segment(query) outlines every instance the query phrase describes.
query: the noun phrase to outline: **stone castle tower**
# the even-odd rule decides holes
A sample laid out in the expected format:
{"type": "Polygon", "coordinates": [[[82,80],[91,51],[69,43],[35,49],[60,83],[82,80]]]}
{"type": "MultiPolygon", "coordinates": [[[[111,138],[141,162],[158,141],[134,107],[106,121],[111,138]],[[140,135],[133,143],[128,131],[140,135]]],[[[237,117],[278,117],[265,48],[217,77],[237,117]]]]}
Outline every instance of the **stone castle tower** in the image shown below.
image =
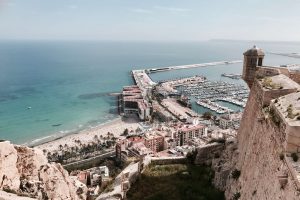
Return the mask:
{"type": "Polygon", "coordinates": [[[250,89],[252,85],[255,78],[255,74],[257,66],[262,66],[264,57],[265,55],[262,49],[258,48],[255,46],[245,52],[244,53],[244,57],[243,72],[242,76],[244,80],[245,80],[249,87],[250,89]]]}

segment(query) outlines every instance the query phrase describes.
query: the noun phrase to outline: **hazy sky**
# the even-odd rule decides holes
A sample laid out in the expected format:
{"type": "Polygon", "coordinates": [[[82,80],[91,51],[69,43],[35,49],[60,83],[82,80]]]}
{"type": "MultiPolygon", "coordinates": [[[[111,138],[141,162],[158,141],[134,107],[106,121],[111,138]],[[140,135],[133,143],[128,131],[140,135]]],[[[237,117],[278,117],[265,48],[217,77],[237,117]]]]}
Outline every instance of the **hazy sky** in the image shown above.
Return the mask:
{"type": "Polygon", "coordinates": [[[194,40],[225,39],[300,41],[300,0],[178,0],[0,0],[0,39],[80,39],[119,40],[194,40]]]}

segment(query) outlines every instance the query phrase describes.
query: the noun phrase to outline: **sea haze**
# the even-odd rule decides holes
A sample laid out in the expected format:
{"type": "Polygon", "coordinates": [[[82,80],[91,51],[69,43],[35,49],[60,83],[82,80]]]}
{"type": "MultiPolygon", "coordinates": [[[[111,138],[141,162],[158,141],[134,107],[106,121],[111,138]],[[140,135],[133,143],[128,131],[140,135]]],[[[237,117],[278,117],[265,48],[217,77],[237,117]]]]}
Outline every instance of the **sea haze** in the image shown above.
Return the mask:
{"type": "MultiPolygon", "coordinates": [[[[123,85],[133,84],[130,74],[130,70],[134,69],[186,64],[190,64],[228,60],[242,60],[242,52],[254,45],[250,42],[233,42],[221,41],[177,43],[160,42],[118,42],[82,41],[78,42],[64,41],[1,41],[0,46],[0,139],[6,139],[21,144],[30,141],[55,135],[57,137],[103,123],[116,117],[116,100],[108,93],[121,91],[123,85]]],[[[234,81],[230,79],[219,77],[223,73],[241,73],[243,64],[235,64],[204,68],[182,70],[152,74],[151,77],[156,81],[166,79],[196,75],[203,75],[212,80],[234,81]]],[[[264,43],[260,42],[259,46],[270,52],[300,52],[300,45],[288,43],[264,43]]],[[[299,59],[270,55],[266,54],[266,64],[290,64],[299,63],[299,59]]],[[[239,79],[238,83],[243,84],[239,79]]]]}

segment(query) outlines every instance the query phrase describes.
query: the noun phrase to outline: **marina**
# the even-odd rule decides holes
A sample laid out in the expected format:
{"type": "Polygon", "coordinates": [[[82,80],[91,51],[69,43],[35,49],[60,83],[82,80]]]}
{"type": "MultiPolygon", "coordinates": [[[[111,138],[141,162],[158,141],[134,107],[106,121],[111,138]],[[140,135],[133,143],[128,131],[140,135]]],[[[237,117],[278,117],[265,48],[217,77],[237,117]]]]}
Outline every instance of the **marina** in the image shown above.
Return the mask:
{"type": "MultiPolygon", "coordinates": [[[[177,106],[181,107],[182,103],[178,97],[186,96],[189,100],[186,105],[188,105],[190,100],[195,102],[199,106],[206,108],[218,114],[231,113],[235,111],[227,106],[220,105],[220,102],[227,102],[242,108],[245,107],[249,92],[249,89],[245,86],[234,83],[231,83],[223,81],[209,81],[206,77],[199,75],[188,77],[172,79],[173,80],[162,80],[157,83],[152,80],[148,74],[152,73],[173,70],[200,67],[239,63],[241,61],[223,61],[219,62],[215,62],[199,64],[155,68],[136,70],[132,70],[131,73],[135,83],[142,92],[143,99],[146,101],[152,89],[155,89],[156,93],[165,98],[171,97],[173,99],[166,99],[161,103],[167,110],[179,119],[186,119],[190,116],[196,116],[195,113],[188,113],[187,110],[183,111],[175,109],[177,106]]],[[[219,76],[235,79],[240,79],[242,75],[233,73],[224,73],[219,76]]]]}
{"type": "Polygon", "coordinates": [[[196,101],[197,105],[207,108],[219,114],[227,113],[234,111],[232,109],[221,105],[217,102],[220,101],[227,102],[243,108],[245,107],[249,92],[248,88],[245,86],[226,82],[222,81],[212,81],[206,80],[203,82],[194,84],[182,85],[176,87],[179,93],[187,96],[196,101]]]}
{"type": "Polygon", "coordinates": [[[198,100],[200,101],[195,102],[199,105],[209,109],[216,112],[216,113],[221,114],[233,112],[234,111],[226,107],[220,105],[216,103],[209,100],[198,100]]]}

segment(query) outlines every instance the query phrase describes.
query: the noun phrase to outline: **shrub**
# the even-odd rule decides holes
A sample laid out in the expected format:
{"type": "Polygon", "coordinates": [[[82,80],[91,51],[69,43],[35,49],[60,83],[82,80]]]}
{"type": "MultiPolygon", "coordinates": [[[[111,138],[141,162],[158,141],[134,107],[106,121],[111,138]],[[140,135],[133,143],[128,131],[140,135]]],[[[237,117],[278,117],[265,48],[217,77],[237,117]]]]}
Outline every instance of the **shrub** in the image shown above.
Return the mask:
{"type": "Polygon", "coordinates": [[[272,85],[272,79],[270,78],[264,78],[262,81],[263,88],[264,87],[271,87],[272,85]]]}
{"type": "Polygon", "coordinates": [[[269,111],[270,117],[273,122],[279,127],[280,125],[280,120],[278,116],[276,114],[273,108],[272,107],[269,111]]]}
{"type": "Polygon", "coordinates": [[[7,192],[8,193],[17,194],[17,192],[15,190],[11,189],[7,186],[5,187],[3,187],[3,191],[7,192]]]}
{"type": "Polygon", "coordinates": [[[208,143],[212,143],[217,142],[218,143],[225,144],[226,140],[225,138],[215,138],[211,139],[208,143]]]}
{"type": "Polygon", "coordinates": [[[231,174],[233,179],[237,180],[239,178],[241,173],[240,170],[234,169],[231,174]]]}
{"type": "Polygon", "coordinates": [[[297,162],[299,158],[297,154],[298,153],[292,153],[291,156],[294,162],[297,162]]]}
{"type": "Polygon", "coordinates": [[[197,155],[197,151],[193,150],[195,151],[189,152],[188,152],[186,156],[188,163],[189,163],[193,164],[195,161],[197,155]]]}
{"type": "Polygon", "coordinates": [[[127,136],[129,131],[128,131],[127,127],[123,132],[123,135],[126,136],[127,136]]]}
{"type": "Polygon", "coordinates": [[[212,118],[212,116],[213,116],[211,112],[206,112],[203,114],[203,118],[208,120],[212,118]]]}
{"type": "Polygon", "coordinates": [[[288,114],[287,117],[290,117],[288,118],[292,119],[296,116],[293,114],[293,106],[290,104],[287,109],[288,114]]]}

